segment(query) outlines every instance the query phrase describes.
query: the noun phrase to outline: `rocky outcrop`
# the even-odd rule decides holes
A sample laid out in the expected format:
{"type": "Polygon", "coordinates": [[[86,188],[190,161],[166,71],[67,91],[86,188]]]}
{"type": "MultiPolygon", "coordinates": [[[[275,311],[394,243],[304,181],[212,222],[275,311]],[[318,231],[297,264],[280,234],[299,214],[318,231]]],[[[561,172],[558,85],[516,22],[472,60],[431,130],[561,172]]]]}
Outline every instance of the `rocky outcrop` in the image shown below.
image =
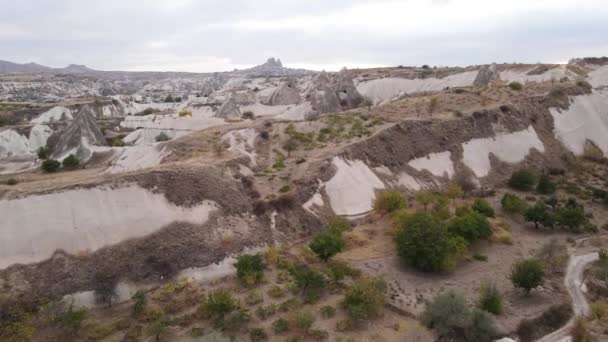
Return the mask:
{"type": "Polygon", "coordinates": [[[308,92],[306,96],[311,102],[312,108],[318,113],[328,113],[341,111],[358,107],[364,101],[363,97],[358,91],[355,86],[352,78],[348,70],[344,69],[331,79],[327,73],[322,72],[313,80],[313,88],[308,92]]]}
{"type": "Polygon", "coordinates": [[[340,103],[343,109],[350,109],[358,107],[364,100],[363,96],[359,92],[354,84],[352,76],[350,72],[345,68],[337,74],[336,79],[335,89],[340,100],[340,103]]]}
{"type": "Polygon", "coordinates": [[[274,77],[297,76],[302,76],[313,73],[312,71],[301,69],[295,69],[287,68],[283,67],[281,60],[273,58],[269,58],[264,64],[259,65],[252,68],[241,71],[236,71],[236,73],[244,73],[249,76],[266,77],[274,77]]]}
{"type": "Polygon", "coordinates": [[[489,65],[484,65],[479,71],[472,85],[480,87],[485,86],[490,84],[499,78],[499,74],[496,64],[489,65]]]}
{"type": "Polygon", "coordinates": [[[241,113],[233,97],[234,96],[230,96],[220,107],[217,112],[214,116],[218,118],[222,118],[226,120],[241,120],[241,113]]]}
{"type": "Polygon", "coordinates": [[[78,112],[76,117],[67,129],[60,136],[54,148],[52,157],[56,159],[60,159],[70,154],[74,154],[78,156],[82,162],[89,159],[93,152],[90,147],[93,145],[106,145],[105,137],[99,128],[95,119],[95,113],[90,106],[86,105],[78,112]]]}
{"type": "Polygon", "coordinates": [[[281,83],[273,92],[268,99],[265,104],[273,106],[280,105],[289,105],[298,104],[301,102],[301,98],[300,93],[296,87],[294,80],[288,80],[288,81],[281,83]]]}

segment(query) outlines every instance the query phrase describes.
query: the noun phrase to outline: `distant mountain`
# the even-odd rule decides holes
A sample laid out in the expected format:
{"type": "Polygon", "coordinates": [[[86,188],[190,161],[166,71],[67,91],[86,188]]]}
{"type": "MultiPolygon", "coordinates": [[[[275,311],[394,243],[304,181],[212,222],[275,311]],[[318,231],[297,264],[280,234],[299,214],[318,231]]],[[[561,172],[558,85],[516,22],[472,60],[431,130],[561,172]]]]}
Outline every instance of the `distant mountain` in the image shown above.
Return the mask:
{"type": "Polygon", "coordinates": [[[0,60],[0,73],[37,73],[44,72],[67,73],[90,73],[96,71],[83,65],[78,65],[72,64],[64,68],[53,68],[41,65],[36,63],[32,63],[20,64],[12,62],[0,60]]]}
{"type": "Polygon", "coordinates": [[[301,76],[311,74],[316,72],[308,70],[302,69],[297,69],[287,68],[283,66],[281,60],[273,58],[269,58],[265,63],[254,67],[249,69],[241,70],[235,72],[239,73],[243,73],[249,76],[264,77],[272,77],[295,76],[301,76]]]}

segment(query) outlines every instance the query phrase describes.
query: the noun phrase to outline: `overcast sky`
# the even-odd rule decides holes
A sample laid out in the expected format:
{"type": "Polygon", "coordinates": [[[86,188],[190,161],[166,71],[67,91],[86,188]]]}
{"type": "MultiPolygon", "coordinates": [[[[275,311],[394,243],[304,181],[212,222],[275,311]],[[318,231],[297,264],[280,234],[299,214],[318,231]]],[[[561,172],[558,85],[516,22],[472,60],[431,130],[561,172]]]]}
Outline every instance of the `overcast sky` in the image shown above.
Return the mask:
{"type": "Polygon", "coordinates": [[[608,55],[608,0],[366,0],[102,0],[0,0],[0,59],[23,63],[31,61],[55,67],[62,67],[72,63],[103,70],[222,71],[243,68],[262,63],[269,57],[281,58],[285,66],[315,69],[335,70],[344,66],[353,67],[408,65],[466,65],[497,62],[564,62],[573,57],[608,55]]]}

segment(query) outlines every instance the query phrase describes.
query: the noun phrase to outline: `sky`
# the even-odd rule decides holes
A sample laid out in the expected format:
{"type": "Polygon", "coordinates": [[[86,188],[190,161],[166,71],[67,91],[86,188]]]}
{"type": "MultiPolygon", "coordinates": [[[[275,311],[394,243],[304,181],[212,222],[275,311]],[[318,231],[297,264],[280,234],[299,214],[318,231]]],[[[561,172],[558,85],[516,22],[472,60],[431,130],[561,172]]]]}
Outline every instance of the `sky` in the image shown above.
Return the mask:
{"type": "Polygon", "coordinates": [[[102,70],[211,72],[246,68],[262,63],[269,57],[281,58],[285,66],[318,70],[337,70],[343,68],[407,65],[463,66],[496,62],[562,63],[576,57],[608,55],[608,0],[305,0],[36,0],[0,0],[0,59],[21,63],[34,62],[53,67],[63,67],[69,64],[84,64],[92,68],[102,70]]]}

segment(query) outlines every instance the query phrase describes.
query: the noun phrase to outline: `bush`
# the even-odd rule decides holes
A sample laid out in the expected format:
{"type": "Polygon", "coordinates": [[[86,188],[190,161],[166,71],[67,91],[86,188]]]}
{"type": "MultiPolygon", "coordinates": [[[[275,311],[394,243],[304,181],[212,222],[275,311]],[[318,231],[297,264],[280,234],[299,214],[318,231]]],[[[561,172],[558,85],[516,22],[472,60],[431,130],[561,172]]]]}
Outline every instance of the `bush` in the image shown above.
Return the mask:
{"type": "Polygon", "coordinates": [[[73,169],[77,168],[80,164],[80,160],[79,159],[76,155],[72,154],[71,154],[63,160],[62,164],[64,168],[69,169],[73,169]]]}
{"type": "Polygon", "coordinates": [[[424,211],[427,212],[428,210],[428,205],[432,203],[435,199],[435,195],[432,193],[428,191],[419,191],[421,192],[417,192],[415,196],[415,200],[424,207],[424,211]]]}
{"type": "Polygon", "coordinates": [[[278,285],[274,285],[267,291],[268,295],[272,298],[280,298],[284,296],[286,291],[285,290],[284,288],[278,285]]]}
{"type": "Polygon", "coordinates": [[[39,147],[38,152],[37,150],[37,155],[39,159],[43,160],[47,159],[50,155],[50,150],[48,147],[44,146],[45,147],[39,147]]]}
{"type": "Polygon", "coordinates": [[[529,208],[525,211],[524,216],[528,222],[532,222],[535,224],[535,228],[538,229],[540,224],[548,228],[553,227],[555,221],[554,214],[550,210],[548,206],[541,202],[537,202],[534,206],[529,208]]]}
{"type": "Polygon", "coordinates": [[[476,241],[476,240],[489,238],[492,234],[492,232],[490,224],[486,217],[476,211],[468,210],[464,214],[453,218],[448,225],[448,229],[450,233],[460,236],[470,242],[476,241]]]}
{"type": "Polygon", "coordinates": [[[279,190],[280,193],[286,193],[290,191],[291,190],[289,185],[286,185],[282,186],[279,190]]]}
{"type": "Polygon", "coordinates": [[[566,245],[562,244],[555,238],[552,239],[544,244],[538,254],[539,262],[540,260],[546,270],[551,273],[555,273],[559,272],[563,270],[568,260],[568,254],[566,245]]]}
{"type": "Polygon", "coordinates": [[[515,171],[512,175],[508,182],[508,184],[511,188],[522,191],[529,191],[533,189],[536,183],[536,178],[534,174],[530,171],[525,169],[520,169],[522,170],[515,171]]]}
{"type": "Polygon", "coordinates": [[[322,290],[325,286],[325,279],[322,274],[311,269],[304,265],[295,265],[290,267],[289,271],[293,278],[296,288],[300,290],[306,301],[313,301],[318,298],[322,290]]]}
{"type": "Polygon", "coordinates": [[[514,265],[511,274],[511,281],[515,287],[524,289],[527,295],[531,290],[543,284],[544,280],[544,272],[542,264],[537,260],[532,258],[518,261],[514,265]]]}
{"type": "Polygon", "coordinates": [[[365,278],[359,280],[346,291],[343,304],[350,319],[355,321],[360,320],[367,320],[379,316],[382,312],[385,302],[385,297],[387,288],[385,282],[380,278],[365,278]]]}
{"type": "Polygon", "coordinates": [[[220,319],[237,308],[238,304],[229,291],[225,289],[217,289],[209,294],[206,301],[204,305],[204,310],[211,318],[220,319]]]}
{"type": "Polygon", "coordinates": [[[179,117],[183,117],[188,116],[192,117],[192,111],[187,110],[183,110],[178,113],[179,117]]]}
{"type": "Polygon", "coordinates": [[[263,341],[267,340],[268,338],[268,336],[264,330],[265,329],[259,328],[255,328],[250,330],[250,338],[252,342],[263,341]]]}
{"type": "Polygon", "coordinates": [[[254,255],[242,255],[237,257],[237,261],[234,266],[236,267],[237,273],[237,277],[247,285],[250,286],[254,285],[262,279],[265,266],[263,261],[263,257],[259,254],[254,255]]]}
{"type": "Polygon", "coordinates": [[[261,320],[265,320],[276,313],[277,309],[276,305],[275,304],[271,304],[267,306],[261,306],[256,309],[256,314],[261,320]]]}
{"type": "Polygon", "coordinates": [[[460,331],[462,331],[467,327],[471,314],[464,297],[460,294],[453,291],[450,291],[439,295],[427,304],[421,318],[422,323],[427,327],[436,331],[439,336],[444,338],[456,334],[460,331]]]}
{"type": "Polygon", "coordinates": [[[506,193],[502,198],[501,203],[503,210],[508,213],[515,214],[523,214],[527,207],[527,203],[515,195],[510,193],[506,193]]]}
{"type": "Polygon", "coordinates": [[[332,231],[328,231],[317,234],[313,240],[309,245],[310,249],[321,259],[326,262],[332,257],[343,250],[345,243],[343,239],[339,233],[332,231]]]}
{"type": "Polygon", "coordinates": [[[549,176],[545,174],[544,174],[540,176],[536,189],[538,193],[546,195],[550,195],[554,193],[556,189],[555,185],[551,180],[549,176]]]}
{"type": "Polygon", "coordinates": [[[454,254],[453,243],[445,225],[426,213],[417,213],[410,216],[406,216],[399,219],[395,239],[398,254],[403,261],[422,271],[429,272],[434,272],[443,270],[450,267],[453,262],[454,254]]]}
{"type": "Polygon", "coordinates": [[[570,331],[572,338],[572,342],[588,342],[593,340],[588,330],[586,322],[584,318],[578,317],[575,322],[570,331]]]}
{"type": "Polygon", "coordinates": [[[471,208],[475,211],[487,217],[491,218],[495,217],[495,212],[491,205],[486,200],[477,198],[474,202],[471,208]]]}
{"type": "Polygon", "coordinates": [[[280,334],[284,333],[288,331],[290,327],[289,321],[283,318],[279,318],[272,323],[272,328],[274,333],[279,334],[280,334]]]}
{"type": "Polygon", "coordinates": [[[112,140],[111,145],[114,147],[124,147],[125,145],[123,139],[117,137],[112,140]]]}
{"type": "Polygon", "coordinates": [[[498,315],[502,313],[502,297],[496,286],[493,284],[483,284],[480,290],[479,308],[488,312],[498,315]]]}
{"type": "Polygon", "coordinates": [[[510,82],[508,85],[512,90],[519,91],[523,89],[523,85],[519,82],[513,81],[514,82],[510,82]]]}
{"type": "Polygon", "coordinates": [[[467,342],[488,342],[493,341],[493,339],[497,334],[497,329],[494,322],[493,318],[486,312],[478,309],[473,309],[471,316],[470,321],[465,329],[465,336],[467,342]]]}
{"type": "Polygon", "coordinates": [[[253,112],[251,111],[246,111],[242,114],[242,118],[244,119],[255,120],[255,116],[253,112]]]}
{"type": "Polygon", "coordinates": [[[334,317],[336,312],[335,308],[329,305],[327,305],[322,307],[321,306],[320,313],[321,317],[325,318],[326,319],[332,318],[334,317]]]}
{"type": "Polygon", "coordinates": [[[143,311],[145,307],[146,301],[146,297],[145,292],[141,291],[143,290],[139,290],[132,296],[132,301],[133,299],[134,303],[132,310],[132,314],[134,317],[138,317],[143,311]]]}
{"type": "Polygon", "coordinates": [[[55,316],[53,320],[53,323],[61,327],[65,332],[69,334],[76,335],[80,329],[84,321],[88,315],[88,311],[84,308],[80,308],[76,309],[70,304],[67,308],[55,316]]]}
{"type": "Polygon", "coordinates": [[[350,230],[352,226],[350,222],[345,218],[340,216],[334,216],[329,220],[328,225],[328,230],[342,233],[342,232],[350,230]]]}
{"type": "Polygon", "coordinates": [[[571,231],[578,231],[581,225],[586,222],[584,210],[581,206],[577,205],[566,205],[556,209],[555,216],[555,222],[559,225],[568,229],[571,231]]]}
{"type": "Polygon", "coordinates": [[[10,179],[6,180],[5,184],[11,186],[17,185],[18,184],[18,180],[14,178],[8,178],[10,179]]]}
{"type": "Polygon", "coordinates": [[[162,132],[156,136],[155,141],[158,142],[163,142],[171,140],[171,138],[164,132],[162,132]]]}
{"type": "Polygon", "coordinates": [[[41,167],[43,171],[49,173],[53,173],[60,169],[61,164],[59,161],[51,159],[47,159],[42,163],[41,167]]]}
{"type": "Polygon", "coordinates": [[[404,194],[400,192],[396,191],[382,191],[376,198],[374,204],[374,209],[378,211],[387,213],[391,213],[397,210],[407,207],[407,200],[404,194]]]}
{"type": "Polygon", "coordinates": [[[315,317],[311,312],[307,311],[296,311],[291,314],[289,318],[290,326],[292,326],[303,331],[308,331],[314,322],[315,321],[315,317]]]}

